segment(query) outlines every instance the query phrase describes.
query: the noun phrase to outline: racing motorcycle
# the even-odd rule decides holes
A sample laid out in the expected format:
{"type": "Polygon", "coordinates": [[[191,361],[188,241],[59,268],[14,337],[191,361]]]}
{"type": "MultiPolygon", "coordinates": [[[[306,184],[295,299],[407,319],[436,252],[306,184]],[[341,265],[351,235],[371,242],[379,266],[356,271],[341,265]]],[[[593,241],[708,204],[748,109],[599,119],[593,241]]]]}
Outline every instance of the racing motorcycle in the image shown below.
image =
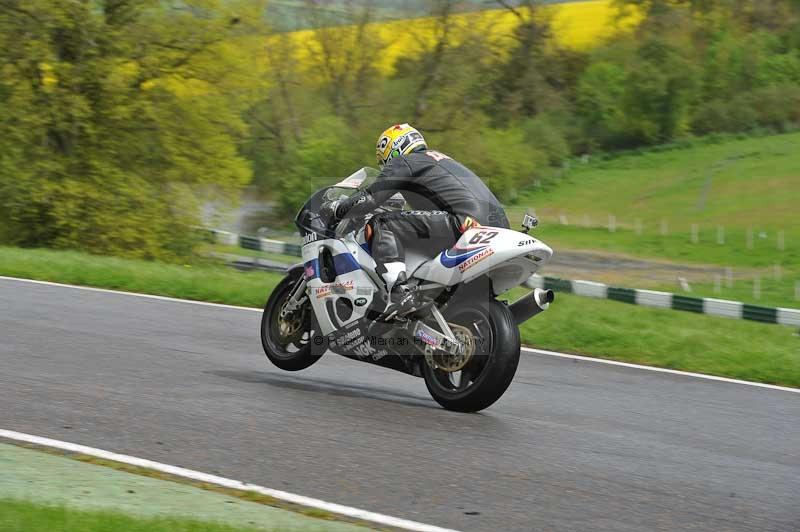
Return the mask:
{"type": "MultiPolygon", "coordinates": [[[[432,397],[446,409],[465,412],[482,410],[497,401],[509,386],[516,371],[520,355],[519,325],[549,307],[554,298],[553,291],[527,287],[526,281],[550,259],[553,249],[527,233],[538,222],[526,214],[521,232],[497,227],[478,226],[467,230],[451,248],[438,250],[434,257],[429,250],[406,249],[407,280],[415,296],[415,306],[401,316],[384,313],[392,302],[370,252],[370,235],[366,223],[375,212],[334,223],[320,215],[321,205],[363,190],[374,178],[378,170],[363,168],[340,182],[315,192],[300,210],[295,222],[303,238],[302,263],[293,266],[269,296],[261,321],[261,341],[268,359],[282,370],[295,371],[310,367],[327,351],[423,378],[432,397]],[[510,305],[497,297],[520,285],[530,291],[510,305]]],[[[396,195],[387,208],[402,208],[404,200],[396,195]]]]}

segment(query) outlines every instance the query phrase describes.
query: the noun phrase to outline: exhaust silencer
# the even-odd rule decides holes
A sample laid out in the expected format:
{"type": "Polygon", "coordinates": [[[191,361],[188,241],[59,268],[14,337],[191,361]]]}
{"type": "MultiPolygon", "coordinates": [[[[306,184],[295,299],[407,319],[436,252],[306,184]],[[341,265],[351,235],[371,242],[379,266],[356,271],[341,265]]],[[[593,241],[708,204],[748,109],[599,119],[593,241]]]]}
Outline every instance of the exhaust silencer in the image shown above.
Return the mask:
{"type": "Polygon", "coordinates": [[[548,309],[550,304],[554,301],[554,292],[551,290],[544,290],[536,287],[533,291],[513,303],[509,307],[514,317],[517,324],[519,325],[543,311],[548,309]]]}

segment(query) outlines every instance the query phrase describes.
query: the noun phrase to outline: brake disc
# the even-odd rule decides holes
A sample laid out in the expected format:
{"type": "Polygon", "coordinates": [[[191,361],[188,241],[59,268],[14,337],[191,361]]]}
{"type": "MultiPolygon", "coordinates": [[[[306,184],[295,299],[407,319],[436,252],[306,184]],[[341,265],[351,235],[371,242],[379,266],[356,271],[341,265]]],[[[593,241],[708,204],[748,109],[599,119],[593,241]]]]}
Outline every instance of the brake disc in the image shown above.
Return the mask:
{"type": "Polygon", "coordinates": [[[304,326],[305,308],[299,309],[285,313],[285,309],[289,302],[288,300],[282,305],[278,320],[278,331],[281,337],[287,344],[296,342],[301,338],[304,332],[304,326]]]}
{"type": "Polygon", "coordinates": [[[426,350],[425,358],[427,363],[433,368],[449,373],[459,371],[464,368],[471,359],[475,351],[475,340],[472,332],[464,326],[448,323],[456,340],[461,344],[462,348],[459,354],[454,354],[439,349],[431,352],[426,350]]]}

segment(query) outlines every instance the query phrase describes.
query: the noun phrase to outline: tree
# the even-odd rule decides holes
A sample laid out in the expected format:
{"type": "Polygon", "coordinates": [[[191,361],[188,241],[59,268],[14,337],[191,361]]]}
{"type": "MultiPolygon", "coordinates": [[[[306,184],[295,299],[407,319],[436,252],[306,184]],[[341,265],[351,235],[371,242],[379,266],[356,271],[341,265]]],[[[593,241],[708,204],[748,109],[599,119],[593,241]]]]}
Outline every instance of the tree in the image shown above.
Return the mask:
{"type": "Polygon", "coordinates": [[[1,0],[0,5],[0,101],[0,127],[4,133],[0,141],[0,224],[6,225],[5,240],[21,245],[67,247],[134,256],[168,258],[186,254],[191,247],[191,227],[198,222],[198,204],[208,189],[230,195],[250,180],[249,163],[238,154],[238,144],[247,129],[239,114],[252,95],[254,65],[249,50],[248,36],[258,33],[262,7],[218,0],[164,1],[110,0],[61,2],[57,0],[1,0]]]}

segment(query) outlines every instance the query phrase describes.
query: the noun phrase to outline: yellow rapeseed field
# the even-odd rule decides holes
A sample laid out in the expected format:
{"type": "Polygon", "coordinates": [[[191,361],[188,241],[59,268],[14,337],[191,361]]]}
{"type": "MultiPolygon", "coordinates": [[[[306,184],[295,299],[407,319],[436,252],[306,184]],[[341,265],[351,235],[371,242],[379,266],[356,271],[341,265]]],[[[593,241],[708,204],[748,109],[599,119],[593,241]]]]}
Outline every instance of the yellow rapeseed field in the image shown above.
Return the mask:
{"type": "MultiPolygon", "coordinates": [[[[290,52],[297,64],[319,69],[323,46],[333,50],[354,50],[358,41],[362,48],[374,48],[382,52],[374,55],[376,63],[372,66],[385,75],[391,74],[399,57],[413,57],[431,50],[443,30],[435,18],[418,18],[368,24],[361,35],[355,26],[344,26],[293,32],[272,39],[273,46],[282,48],[283,53],[290,52]]],[[[549,18],[557,41],[560,45],[580,49],[586,49],[596,45],[616,32],[628,30],[638,24],[638,17],[630,16],[619,20],[617,9],[613,4],[613,0],[593,0],[548,5],[542,9],[542,16],[549,18]]],[[[495,45],[499,54],[508,49],[513,31],[520,20],[505,8],[453,15],[448,26],[448,39],[451,44],[456,45],[468,41],[472,36],[486,38],[495,45]]],[[[326,55],[332,62],[353,60],[348,54],[334,52],[326,55]]]]}

